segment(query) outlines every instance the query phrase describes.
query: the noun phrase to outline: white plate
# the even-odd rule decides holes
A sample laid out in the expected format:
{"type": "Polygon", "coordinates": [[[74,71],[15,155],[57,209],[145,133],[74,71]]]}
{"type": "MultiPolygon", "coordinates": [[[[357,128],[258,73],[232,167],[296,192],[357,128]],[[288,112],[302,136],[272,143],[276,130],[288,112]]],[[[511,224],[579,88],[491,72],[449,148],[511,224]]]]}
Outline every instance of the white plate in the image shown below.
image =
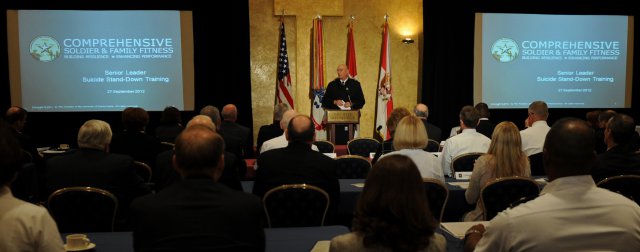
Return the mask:
{"type": "Polygon", "coordinates": [[[85,248],[75,248],[73,249],[67,248],[67,244],[64,245],[65,252],[66,251],[83,251],[92,249],[96,247],[96,244],[94,243],[89,243],[89,245],[85,248]]]}

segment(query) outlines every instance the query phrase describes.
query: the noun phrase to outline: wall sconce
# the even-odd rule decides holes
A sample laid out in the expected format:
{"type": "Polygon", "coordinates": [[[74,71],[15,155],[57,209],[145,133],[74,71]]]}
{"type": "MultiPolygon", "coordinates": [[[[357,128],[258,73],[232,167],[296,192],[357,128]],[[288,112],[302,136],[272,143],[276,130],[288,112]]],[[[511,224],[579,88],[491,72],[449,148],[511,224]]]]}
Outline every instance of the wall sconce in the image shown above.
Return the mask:
{"type": "Polygon", "coordinates": [[[406,38],[401,41],[406,44],[410,44],[414,43],[414,40],[411,38],[406,38]]]}

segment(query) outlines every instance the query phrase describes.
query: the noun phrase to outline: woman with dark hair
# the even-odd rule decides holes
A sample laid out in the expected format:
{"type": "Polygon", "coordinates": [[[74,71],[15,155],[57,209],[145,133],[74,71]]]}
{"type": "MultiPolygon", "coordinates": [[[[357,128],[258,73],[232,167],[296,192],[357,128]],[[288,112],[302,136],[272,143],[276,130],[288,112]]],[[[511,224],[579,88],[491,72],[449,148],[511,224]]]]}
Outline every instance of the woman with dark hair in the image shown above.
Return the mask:
{"type": "Polygon", "coordinates": [[[335,237],[331,241],[330,251],[446,251],[446,240],[442,235],[434,233],[437,225],[429,210],[422,180],[419,171],[411,159],[402,155],[391,155],[379,160],[368,175],[365,186],[358,203],[353,223],[353,232],[335,237]]]}
{"type": "Polygon", "coordinates": [[[159,126],[155,129],[155,135],[158,140],[162,142],[166,142],[173,143],[178,135],[184,128],[181,122],[181,117],[180,112],[176,107],[168,106],[163,110],[162,115],[159,126]]]}

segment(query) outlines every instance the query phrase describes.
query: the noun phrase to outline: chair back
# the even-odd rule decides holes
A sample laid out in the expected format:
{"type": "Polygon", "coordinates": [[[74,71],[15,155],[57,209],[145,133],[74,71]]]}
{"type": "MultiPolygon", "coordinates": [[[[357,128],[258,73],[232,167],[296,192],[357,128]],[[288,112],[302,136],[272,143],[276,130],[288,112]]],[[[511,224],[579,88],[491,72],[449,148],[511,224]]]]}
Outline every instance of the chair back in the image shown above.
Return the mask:
{"type": "Polygon", "coordinates": [[[39,180],[36,163],[24,163],[21,168],[17,171],[15,180],[11,184],[11,190],[13,195],[17,198],[34,204],[38,203],[39,199],[39,180]]]}
{"type": "Polygon", "coordinates": [[[111,193],[102,189],[90,187],[70,187],[57,190],[50,195],[48,199],[48,207],[50,212],[57,224],[58,228],[61,233],[66,233],[107,232],[112,232],[114,229],[114,223],[118,206],[118,199],[111,193]]]}
{"type": "Polygon", "coordinates": [[[135,173],[142,178],[145,182],[145,183],[149,183],[151,182],[152,174],[152,170],[150,166],[143,162],[138,161],[134,161],[133,164],[133,168],[135,169],[135,173]]]}
{"type": "Polygon", "coordinates": [[[319,141],[314,141],[312,144],[318,147],[320,153],[334,153],[335,151],[335,145],[329,141],[323,140],[317,140],[319,141]]]}
{"type": "Polygon", "coordinates": [[[323,226],[330,202],[329,195],[322,189],[311,185],[303,184],[289,184],[276,187],[268,191],[263,198],[263,203],[268,223],[268,227],[295,227],[318,226],[323,226]]]}
{"type": "Polygon", "coordinates": [[[606,178],[596,184],[598,185],[596,186],[607,189],[625,196],[640,205],[640,175],[620,175],[606,178]]]}
{"type": "Polygon", "coordinates": [[[438,141],[431,139],[429,139],[427,145],[424,149],[425,151],[430,152],[439,152],[440,150],[440,144],[438,141]]]}
{"type": "Polygon", "coordinates": [[[351,140],[347,142],[347,147],[349,155],[358,155],[366,158],[370,158],[370,153],[377,151],[380,144],[378,140],[371,138],[357,138],[351,140]]]}
{"type": "Polygon", "coordinates": [[[539,186],[533,179],[522,177],[506,177],[504,178],[499,178],[486,184],[481,191],[480,199],[483,205],[484,218],[488,221],[495,217],[500,212],[506,209],[535,198],[539,195],[539,186]]]}
{"type": "Polygon", "coordinates": [[[159,143],[162,145],[162,149],[167,150],[173,149],[175,144],[171,142],[169,142],[163,141],[159,143]]]}
{"type": "Polygon", "coordinates": [[[438,222],[442,222],[443,212],[444,214],[444,209],[448,200],[449,191],[445,184],[440,181],[436,179],[430,178],[424,178],[423,182],[425,189],[425,191],[429,205],[429,208],[433,216],[438,222]]]}
{"type": "Polygon", "coordinates": [[[367,159],[357,155],[344,155],[336,158],[336,171],[338,179],[365,179],[372,167],[371,162],[367,159]]]}
{"type": "Polygon", "coordinates": [[[474,153],[470,153],[462,154],[458,156],[454,157],[451,163],[451,169],[452,173],[459,172],[469,172],[473,171],[474,164],[476,159],[486,153],[472,152],[474,153]]]}
{"type": "Polygon", "coordinates": [[[546,176],[546,173],[544,169],[542,158],[542,152],[535,154],[529,156],[529,159],[531,171],[531,176],[546,176]]]}

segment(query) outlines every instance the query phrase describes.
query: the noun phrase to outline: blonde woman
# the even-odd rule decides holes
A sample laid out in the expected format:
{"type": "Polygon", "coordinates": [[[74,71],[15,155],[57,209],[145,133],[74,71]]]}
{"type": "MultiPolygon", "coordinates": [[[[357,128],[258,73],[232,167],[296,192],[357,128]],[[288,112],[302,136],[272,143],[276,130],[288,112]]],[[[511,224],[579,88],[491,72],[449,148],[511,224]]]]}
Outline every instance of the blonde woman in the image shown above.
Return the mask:
{"type": "Polygon", "coordinates": [[[396,128],[393,139],[393,146],[396,151],[391,152],[382,156],[381,159],[390,155],[402,155],[410,157],[419,169],[420,173],[423,178],[433,178],[444,182],[444,175],[438,158],[432,154],[422,150],[427,146],[428,138],[423,122],[419,118],[414,115],[409,115],[400,120],[396,128]]]}
{"type": "Polygon", "coordinates": [[[480,192],[483,186],[496,178],[515,176],[519,176],[530,177],[530,164],[527,156],[522,150],[520,132],[514,123],[507,121],[500,123],[496,126],[492,135],[492,140],[487,154],[483,155],[476,160],[468,188],[465,193],[466,201],[470,204],[477,203],[476,209],[466,214],[463,221],[480,221],[484,220],[481,202],[479,202],[480,192]]]}

